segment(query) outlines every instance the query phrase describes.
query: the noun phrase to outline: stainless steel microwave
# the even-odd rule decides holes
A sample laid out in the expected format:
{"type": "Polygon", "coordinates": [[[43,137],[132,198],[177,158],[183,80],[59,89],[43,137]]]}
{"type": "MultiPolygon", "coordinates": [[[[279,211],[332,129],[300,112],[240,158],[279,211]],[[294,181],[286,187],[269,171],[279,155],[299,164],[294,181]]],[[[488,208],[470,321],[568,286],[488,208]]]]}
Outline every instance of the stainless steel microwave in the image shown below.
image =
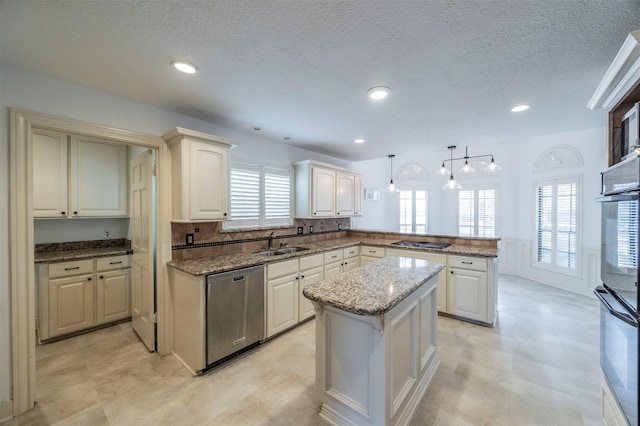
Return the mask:
{"type": "Polygon", "coordinates": [[[640,148],[640,142],[639,138],[640,134],[639,130],[640,120],[639,122],[640,112],[640,102],[637,103],[623,116],[621,126],[621,156],[623,160],[635,153],[636,148],[640,148]]]}

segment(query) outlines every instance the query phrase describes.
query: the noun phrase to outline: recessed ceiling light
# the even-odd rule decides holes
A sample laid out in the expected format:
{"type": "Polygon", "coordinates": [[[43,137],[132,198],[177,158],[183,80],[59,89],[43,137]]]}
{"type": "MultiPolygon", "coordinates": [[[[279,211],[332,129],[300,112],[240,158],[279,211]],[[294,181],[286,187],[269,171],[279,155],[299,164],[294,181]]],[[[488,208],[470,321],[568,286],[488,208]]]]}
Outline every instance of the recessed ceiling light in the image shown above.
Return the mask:
{"type": "Polygon", "coordinates": [[[262,130],[261,127],[257,126],[253,127],[253,130],[257,131],[261,131],[262,130]]]}
{"type": "Polygon", "coordinates": [[[360,144],[365,142],[365,140],[360,138],[359,139],[355,139],[354,141],[356,144],[360,144]]]}
{"type": "Polygon", "coordinates": [[[283,138],[283,139],[288,141],[289,139],[290,141],[290,137],[286,136],[284,137],[283,138]]]}
{"type": "Polygon", "coordinates": [[[185,61],[175,61],[171,63],[174,67],[174,68],[181,72],[189,74],[193,74],[197,72],[197,68],[195,65],[185,61]]]}
{"type": "Polygon", "coordinates": [[[369,96],[371,99],[378,100],[386,98],[390,92],[390,88],[388,87],[382,86],[378,86],[370,89],[368,91],[369,96]]]}
{"type": "Polygon", "coordinates": [[[521,112],[526,110],[530,108],[530,105],[524,104],[523,105],[519,105],[515,106],[512,108],[511,109],[512,112],[521,112]]]}

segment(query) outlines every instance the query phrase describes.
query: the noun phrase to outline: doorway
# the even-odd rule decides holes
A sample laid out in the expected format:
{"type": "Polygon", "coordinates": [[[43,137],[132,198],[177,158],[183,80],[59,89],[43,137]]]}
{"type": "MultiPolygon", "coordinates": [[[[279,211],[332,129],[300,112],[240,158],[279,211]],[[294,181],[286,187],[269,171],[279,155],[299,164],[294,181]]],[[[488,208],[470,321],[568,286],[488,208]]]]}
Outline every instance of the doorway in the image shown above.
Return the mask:
{"type": "Polygon", "coordinates": [[[162,138],[23,110],[11,109],[10,130],[10,221],[11,225],[10,252],[12,305],[12,396],[14,417],[34,407],[35,398],[36,375],[35,366],[35,305],[34,239],[32,203],[33,198],[32,175],[32,129],[43,129],[101,138],[120,143],[155,149],[157,153],[157,220],[155,224],[157,255],[153,266],[157,272],[157,349],[160,354],[170,353],[171,331],[170,299],[168,288],[168,279],[165,265],[170,259],[170,159],[168,150],[162,138]]]}

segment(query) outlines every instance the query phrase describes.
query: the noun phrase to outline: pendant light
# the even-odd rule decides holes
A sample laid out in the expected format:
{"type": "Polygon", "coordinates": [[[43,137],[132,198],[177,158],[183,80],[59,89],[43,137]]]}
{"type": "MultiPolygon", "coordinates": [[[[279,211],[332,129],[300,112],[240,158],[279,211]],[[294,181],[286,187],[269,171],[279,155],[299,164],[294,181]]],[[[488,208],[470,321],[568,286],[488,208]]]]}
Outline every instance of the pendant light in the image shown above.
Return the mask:
{"type": "Polygon", "coordinates": [[[387,156],[390,160],[390,168],[391,172],[390,177],[390,182],[387,188],[388,193],[389,192],[399,192],[399,190],[395,185],[393,181],[393,167],[392,162],[395,155],[391,154],[387,156]]]}
{"type": "Polygon", "coordinates": [[[474,158],[491,157],[490,163],[483,168],[483,174],[495,174],[501,172],[501,167],[496,164],[492,154],[469,156],[468,153],[468,147],[465,147],[465,153],[464,157],[453,158],[453,151],[456,147],[455,144],[447,147],[450,151],[450,159],[443,160],[441,169],[437,173],[441,175],[445,175],[449,174],[449,182],[444,185],[441,189],[462,189],[461,185],[455,181],[452,170],[451,173],[445,166],[446,161],[450,162],[451,169],[453,170],[453,162],[459,160],[464,160],[464,165],[457,171],[462,174],[470,174],[474,172],[474,170],[469,163],[469,159],[474,158]]]}
{"type": "MultiPolygon", "coordinates": [[[[459,183],[455,181],[452,170],[451,172],[449,172],[450,176],[449,181],[444,185],[443,185],[442,189],[457,190],[462,189],[462,187],[459,183]]],[[[447,147],[450,151],[450,160],[448,161],[452,162],[453,160],[453,150],[457,147],[454,145],[452,145],[447,147]]],[[[446,170],[444,163],[448,160],[444,160],[442,164],[442,166],[441,170],[446,170]]]]}

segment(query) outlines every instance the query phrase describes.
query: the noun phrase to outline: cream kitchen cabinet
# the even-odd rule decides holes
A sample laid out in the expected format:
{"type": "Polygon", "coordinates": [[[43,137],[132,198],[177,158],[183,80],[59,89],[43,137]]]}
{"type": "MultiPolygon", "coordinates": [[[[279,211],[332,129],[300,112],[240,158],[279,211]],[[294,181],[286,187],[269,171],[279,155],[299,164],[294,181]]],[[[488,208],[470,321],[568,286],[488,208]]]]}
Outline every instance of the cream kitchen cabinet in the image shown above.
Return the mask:
{"type": "Polygon", "coordinates": [[[299,286],[299,259],[292,259],[286,261],[269,264],[266,269],[267,280],[266,285],[266,303],[267,307],[266,312],[266,337],[270,337],[298,324],[299,286]]]}
{"type": "Polygon", "coordinates": [[[496,317],[496,300],[495,259],[482,258],[465,256],[448,255],[447,275],[447,308],[446,313],[474,321],[494,325],[496,317]]]}
{"type": "Polygon", "coordinates": [[[315,315],[312,303],[302,295],[302,291],[304,287],[324,279],[323,265],[325,256],[321,253],[275,263],[268,264],[266,268],[266,276],[267,280],[266,287],[266,337],[271,337],[315,315]]]}
{"type": "Polygon", "coordinates": [[[362,180],[361,176],[356,175],[354,178],[354,216],[362,216],[362,211],[364,195],[362,180]]]}
{"type": "Polygon", "coordinates": [[[100,325],[116,322],[130,317],[130,289],[131,283],[130,255],[121,255],[102,258],[81,260],[47,264],[38,264],[37,269],[38,286],[39,340],[43,341],[93,328],[100,325]]]}
{"type": "Polygon", "coordinates": [[[342,272],[347,272],[356,268],[359,267],[359,262],[360,246],[353,246],[355,247],[350,247],[342,249],[343,253],[342,272]]]}
{"type": "Polygon", "coordinates": [[[313,304],[305,297],[302,292],[305,287],[320,281],[324,279],[323,262],[323,254],[308,255],[299,259],[299,300],[298,305],[299,309],[298,320],[302,321],[315,315],[313,304]]]}
{"type": "Polygon", "coordinates": [[[366,264],[380,259],[385,257],[385,248],[381,247],[369,246],[364,245],[360,247],[360,264],[361,266],[366,264]]]}
{"type": "MultiPolygon", "coordinates": [[[[355,188],[357,174],[333,165],[309,160],[294,163],[295,173],[295,217],[300,218],[347,217],[355,215],[356,201],[357,194],[355,188]]],[[[359,204],[361,214],[362,203],[359,204]]],[[[359,186],[363,185],[360,179],[359,186]]]]}
{"type": "Polygon", "coordinates": [[[162,136],[170,146],[172,170],[172,221],[176,222],[207,221],[222,221],[231,219],[230,214],[230,148],[237,143],[214,136],[181,128],[177,128],[162,136]]]}
{"type": "Polygon", "coordinates": [[[342,272],[343,272],[343,253],[342,249],[337,249],[324,253],[324,278],[327,279],[334,277],[342,272]]]}
{"type": "Polygon", "coordinates": [[[440,263],[444,265],[445,269],[438,275],[437,284],[437,307],[439,312],[447,312],[447,275],[446,271],[447,259],[447,255],[415,250],[392,249],[386,249],[386,256],[389,257],[395,256],[402,257],[408,257],[416,259],[421,259],[440,263]]]}
{"type": "Polygon", "coordinates": [[[123,217],[128,215],[128,195],[127,146],[98,139],[45,131],[35,130],[33,136],[33,205],[35,218],[123,217]]]}
{"type": "Polygon", "coordinates": [[[346,172],[338,171],[336,174],[337,183],[336,198],[336,216],[354,216],[355,210],[355,175],[346,172]]]}
{"type": "Polygon", "coordinates": [[[119,256],[115,257],[103,258],[96,259],[96,270],[97,280],[96,284],[97,292],[96,305],[97,324],[103,324],[125,319],[131,316],[131,279],[130,256],[119,256]]]}
{"type": "Polygon", "coordinates": [[[50,338],[75,332],[92,327],[95,323],[95,289],[92,259],[80,261],[52,264],[49,270],[49,279],[47,285],[48,295],[46,303],[48,310],[48,329],[46,335],[42,332],[44,338],[50,338]]]}

